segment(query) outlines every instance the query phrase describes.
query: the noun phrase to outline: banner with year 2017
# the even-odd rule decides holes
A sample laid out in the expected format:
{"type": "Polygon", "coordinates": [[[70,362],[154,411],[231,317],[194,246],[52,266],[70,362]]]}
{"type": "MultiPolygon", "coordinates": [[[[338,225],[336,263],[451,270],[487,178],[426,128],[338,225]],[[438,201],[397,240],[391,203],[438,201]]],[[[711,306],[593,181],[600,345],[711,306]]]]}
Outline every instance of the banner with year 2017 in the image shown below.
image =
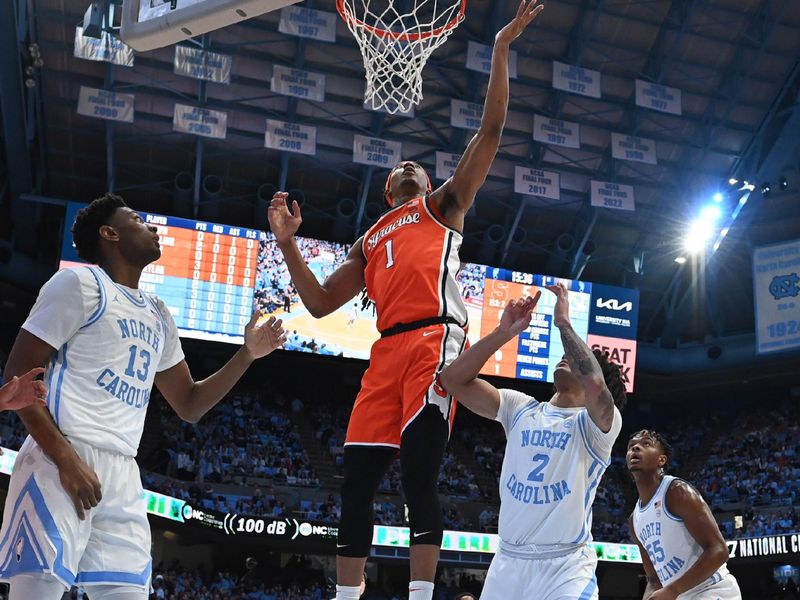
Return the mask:
{"type": "Polygon", "coordinates": [[[295,97],[322,102],[325,98],[326,76],[322,74],[275,64],[273,68],[273,73],[270,82],[270,88],[272,92],[295,97]]]}
{"type": "Polygon", "coordinates": [[[173,126],[174,131],[218,139],[225,139],[227,128],[227,112],[176,103],[174,107],[173,126]]]}
{"type": "Polygon", "coordinates": [[[184,76],[217,83],[230,84],[232,61],[231,56],[182,45],[176,45],[174,56],[174,73],[184,76]]]}
{"type": "Polygon", "coordinates": [[[401,160],[402,146],[401,142],[386,140],[359,135],[355,135],[353,145],[353,161],[358,164],[388,168],[391,168],[401,160]]]}
{"type": "Polygon", "coordinates": [[[676,115],[682,115],[682,98],[680,89],[665,86],[637,79],[635,83],[636,93],[636,105],[658,111],[676,115]]]}
{"type": "Polygon", "coordinates": [[[77,112],[82,115],[102,119],[132,123],[134,119],[134,94],[117,93],[113,91],[81,86],[80,88],[77,112]]]}
{"type": "Polygon", "coordinates": [[[336,23],[339,18],[336,13],[316,10],[292,5],[282,9],[278,28],[281,33],[328,42],[335,42],[336,36],[336,23]]]}
{"type": "Polygon", "coordinates": [[[756,332],[756,353],[761,354],[800,349],[800,239],[756,248],[753,254],[753,277],[756,332]]]}
{"type": "Polygon", "coordinates": [[[266,120],[265,147],[273,149],[308,155],[316,155],[316,137],[317,129],[313,126],[301,125],[294,123],[268,119],[266,120]]]}
{"type": "Polygon", "coordinates": [[[614,183],[591,180],[591,205],[600,207],[631,211],[635,210],[634,188],[632,186],[614,183]]]}
{"type": "Polygon", "coordinates": [[[538,196],[556,200],[560,199],[560,177],[558,173],[531,168],[515,166],[514,191],[519,194],[538,196]]]}
{"type": "Polygon", "coordinates": [[[601,98],[601,75],[599,71],[587,69],[555,61],[553,63],[553,88],[560,90],[595,98],[601,98]]]}
{"type": "Polygon", "coordinates": [[[533,139],[538,142],[571,148],[580,149],[580,124],[551,118],[540,115],[534,115],[533,139]]]}

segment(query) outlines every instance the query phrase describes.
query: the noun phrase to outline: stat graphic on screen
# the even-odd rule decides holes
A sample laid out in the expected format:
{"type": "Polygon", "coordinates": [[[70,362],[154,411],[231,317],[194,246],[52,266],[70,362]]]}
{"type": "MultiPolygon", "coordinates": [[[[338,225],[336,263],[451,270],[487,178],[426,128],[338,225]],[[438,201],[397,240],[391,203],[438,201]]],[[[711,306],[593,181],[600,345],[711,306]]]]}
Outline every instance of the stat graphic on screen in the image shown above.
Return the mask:
{"type": "MultiPolygon", "coordinates": [[[[158,228],[162,250],[161,259],[146,268],[139,283],[142,290],[161,297],[171,311],[182,337],[237,343],[241,343],[245,325],[255,309],[262,309],[265,319],[272,315],[283,319],[288,338],[285,349],[368,360],[371,345],[378,337],[374,307],[363,307],[358,296],[321,320],[308,313],[294,288],[281,252],[271,233],[256,230],[142,212],[143,219],[158,228]]],[[[608,352],[612,361],[620,364],[628,391],[633,391],[639,297],[636,290],[515,271],[465,262],[457,277],[469,315],[469,339],[473,343],[496,327],[507,302],[543,291],[529,328],[494,354],[483,369],[482,374],[540,381],[553,381],[553,369],[563,355],[562,341],[552,321],[555,297],[543,287],[561,281],[569,289],[570,313],[573,328],[590,346],[608,352]]],[[[320,282],[344,261],[350,245],[300,237],[296,238],[301,254],[320,282]]],[[[80,265],[69,231],[80,204],[68,204],[60,267],[80,265]]]]}

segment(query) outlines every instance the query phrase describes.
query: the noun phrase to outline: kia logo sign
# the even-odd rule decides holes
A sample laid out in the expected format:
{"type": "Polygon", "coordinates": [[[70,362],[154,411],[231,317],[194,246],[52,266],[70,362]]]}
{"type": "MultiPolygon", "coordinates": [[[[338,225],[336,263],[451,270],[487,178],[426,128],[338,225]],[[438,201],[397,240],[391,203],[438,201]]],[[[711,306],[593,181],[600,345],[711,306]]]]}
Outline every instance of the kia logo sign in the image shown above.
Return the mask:
{"type": "Polygon", "coordinates": [[[616,299],[612,298],[605,300],[602,298],[598,297],[596,303],[597,308],[601,308],[618,311],[625,310],[623,311],[629,312],[633,310],[633,303],[630,301],[621,303],[616,299]]]}

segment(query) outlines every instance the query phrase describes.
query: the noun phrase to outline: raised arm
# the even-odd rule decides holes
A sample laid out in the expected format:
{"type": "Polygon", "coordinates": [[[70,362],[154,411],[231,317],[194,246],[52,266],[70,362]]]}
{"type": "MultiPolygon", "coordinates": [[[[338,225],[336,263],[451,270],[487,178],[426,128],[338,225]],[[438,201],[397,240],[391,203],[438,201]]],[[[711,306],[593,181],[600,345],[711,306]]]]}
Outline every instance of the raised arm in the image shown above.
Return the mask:
{"type": "Polygon", "coordinates": [[[185,421],[195,423],[221,400],[235,385],[253,361],[264,356],[281,347],[286,340],[281,320],[271,317],[260,326],[256,324],[262,313],[256,310],[246,328],[244,333],[245,343],[222,368],[202,381],[194,382],[186,361],[182,360],[170,368],[158,373],[155,378],[155,384],[178,416],[185,421]]]}
{"type": "Polygon", "coordinates": [[[313,317],[320,318],[333,312],[360,292],[364,286],[364,270],[366,265],[361,246],[361,238],[354,244],[343,263],[321,284],[307,265],[296,243],[294,236],[302,220],[299,204],[294,201],[290,212],[286,204],[287,192],[277,192],[273,197],[268,213],[269,223],[278,245],[283,254],[294,285],[303,303],[313,317]]]}
{"type": "Polygon", "coordinates": [[[601,368],[592,351],[573,329],[569,317],[569,308],[568,289],[560,282],[553,286],[546,286],[548,290],[556,294],[557,300],[554,311],[554,324],[559,329],[565,353],[570,363],[574,373],[579,379],[584,389],[586,408],[591,420],[604,432],[608,432],[612,427],[614,415],[614,399],[605,382],[601,368]]]}
{"type": "Polygon", "coordinates": [[[543,5],[537,5],[538,0],[522,0],[515,16],[496,36],[492,55],[490,75],[481,123],[477,132],[469,143],[451,179],[432,195],[432,200],[451,224],[460,230],[463,226],[463,217],[472,205],[477,192],[484,182],[498,150],[507,113],[509,90],[508,58],[510,45],[528,26],[543,9],[543,5]]]}
{"type": "Polygon", "coordinates": [[[500,404],[500,393],[494,386],[478,377],[480,370],[494,353],[509,341],[518,335],[530,325],[531,316],[541,293],[537,292],[536,297],[518,301],[512,300],[505,307],[499,325],[491,332],[465,351],[441,372],[439,379],[443,388],[457,399],[459,403],[478,415],[491,419],[496,419],[500,404]]]}
{"type": "Polygon", "coordinates": [[[651,560],[649,556],[636,535],[633,525],[633,519],[629,515],[628,522],[629,530],[634,541],[639,549],[646,578],[647,584],[643,596],[643,600],[648,600],[654,592],[661,589],[661,584],[651,560]]]}
{"type": "Polygon", "coordinates": [[[682,594],[709,579],[727,560],[729,556],[728,549],[717,524],[707,505],[698,491],[689,484],[680,480],[675,480],[671,484],[666,496],[666,509],[675,516],[681,519],[689,532],[703,551],[694,564],[679,578],[662,589],[646,597],[645,600],[673,600],[682,594]]]}

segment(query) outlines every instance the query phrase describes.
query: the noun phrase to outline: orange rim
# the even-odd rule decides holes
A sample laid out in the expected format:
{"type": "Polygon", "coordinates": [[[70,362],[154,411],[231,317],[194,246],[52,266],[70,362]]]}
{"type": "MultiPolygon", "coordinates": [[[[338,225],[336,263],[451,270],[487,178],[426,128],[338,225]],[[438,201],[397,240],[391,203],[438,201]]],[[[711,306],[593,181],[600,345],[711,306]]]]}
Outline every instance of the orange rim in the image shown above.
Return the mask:
{"type": "Polygon", "coordinates": [[[420,33],[398,33],[375,27],[368,24],[357,18],[350,12],[345,4],[345,0],[336,0],[336,5],[337,11],[345,22],[354,24],[358,28],[368,31],[374,35],[383,38],[390,38],[401,41],[415,41],[432,37],[438,37],[445,32],[454,29],[464,18],[465,14],[466,0],[461,0],[458,13],[453,19],[446,24],[430,32],[420,33]]]}

